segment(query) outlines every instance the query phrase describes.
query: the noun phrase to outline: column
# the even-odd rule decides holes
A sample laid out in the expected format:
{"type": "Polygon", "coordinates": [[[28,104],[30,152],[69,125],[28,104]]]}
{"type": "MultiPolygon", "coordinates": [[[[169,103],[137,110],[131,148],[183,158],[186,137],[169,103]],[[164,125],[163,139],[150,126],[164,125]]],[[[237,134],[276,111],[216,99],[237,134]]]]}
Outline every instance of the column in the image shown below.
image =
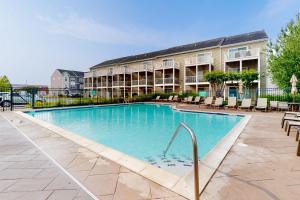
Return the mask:
{"type": "Polygon", "coordinates": [[[132,99],[132,87],[133,89],[132,82],[132,76],[133,72],[131,72],[131,78],[130,76],[131,84],[131,88],[130,95],[132,99]]]}
{"type": "Polygon", "coordinates": [[[173,66],[173,92],[175,92],[175,68],[173,66]]]}
{"type": "Polygon", "coordinates": [[[184,86],[183,91],[186,92],[186,66],[184,66],[184,86]]]}
{"type": "Polygon", "coordinates": [[[145,74],[146,84],[145,89],[146,91],[145,91],[147,95],[147,87],[148,83],[148,79],[147,75],[148,71],[146,69],[145,74]]]}
{"type": "Polygon", "coordinates": [[[165,69],[163,69],[163,73],[161,74],[163,74],[162,79],[163,77],[163,92],[165,92],[165,82],[164,84],[165,76],[165,69]]]}
{"type": "Polygon", "coordinates": [[[126,94],[126,90],[125,92],[126,86],[126,74],[124,72],[124,81],[123,85],[124,87],[123,94],[123,98],[125,98],[126,94]]]}
{"type": "Polygon", "coordinates": [[[154,80],[153,85],[154,89],[153,87],[153,92],[155,93],[156,86],[155,73],[156,75],[155,71],[156,72],[154,68],[153,71],[153,82],[154,80]]]}

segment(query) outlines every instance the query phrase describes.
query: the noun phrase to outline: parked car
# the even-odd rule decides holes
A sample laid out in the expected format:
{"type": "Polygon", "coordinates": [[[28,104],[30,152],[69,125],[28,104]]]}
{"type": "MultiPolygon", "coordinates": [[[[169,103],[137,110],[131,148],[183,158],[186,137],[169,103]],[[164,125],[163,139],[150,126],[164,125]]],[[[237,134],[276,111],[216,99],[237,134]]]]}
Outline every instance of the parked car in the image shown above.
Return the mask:
{"type": "MultiPolygon", "coordinates": [[[[13,100],[13,104],[20,105],[24,105],[32,102],[32,95],[28,94],[20,94],[15,92],[13,93],[12,94],[13,100]]],[[[4,93],[6,94],[2,94],[0,102],[0,106],[5,107],[10,107],[11,105],[11,93],[4,93]]],[[[45,102],[45,99],[42,98],[37,95],[35,95],[35,102],[45,102]]]]}

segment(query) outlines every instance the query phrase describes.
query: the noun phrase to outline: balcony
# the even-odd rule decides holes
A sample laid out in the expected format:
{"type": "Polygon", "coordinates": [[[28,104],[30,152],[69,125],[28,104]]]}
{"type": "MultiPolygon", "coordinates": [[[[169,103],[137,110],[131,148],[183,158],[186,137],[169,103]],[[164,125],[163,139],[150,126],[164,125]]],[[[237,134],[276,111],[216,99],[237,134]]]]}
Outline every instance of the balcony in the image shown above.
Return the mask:
{"type": "Polygon", "coordinates": [[[101,86],[104,87],[106,87],[106,82],[101,82],[101,86]]]}
{"type": "Polygon", "coordinates": [[[146,80],[144,79],[140,80],[139,81],[139,85],[146,85],[146,80]]]}
{"type": "Polygon", "coordinates": [[[163,84],[163,78],[156,78],[155,80],[155,84],[163,84]]]}
{"type": "Polygon", "coordinates": [[[202,63],[202,65],[205,64],[213,64],[213,57],[210,55],[206,55],[208,56],[196,56],[188,58],[185,59],[185,66],[201,65],[202,63]]]}
{"type": "Polygon", "coordinates": [[[138,80],[132,80],[131,84],[134,85],[138,85],[138,80]]]}
{"type": "Polygon", "coordinates": [[[119,81],[113,81],[113,86],[119,86],[119,81]]]}
{"type": "Polygon", "coordinates": [[[245,59],[258,58],[259,56],[259,49],[257,48],[254,49],[242,50],[234,52],[225,53],[225,56],[224,54],[225,61],[238,60],[245,59]]]}
{"type": "Polygon", "coordinates": [[[240,68],[238,67],[227,67],[227,72],[232,72],[239,73],[240,72],[240,68]]]}
{"type": "Polygon", "coordinates": [[[186,76],[185,78],[185,82],[188,83],[196,83],[196,76],[186,76]]]}
{"type": "Polygon", "coordinates": [[[176,68],[174,69],[179,69],[180,66],[179,63],[171,62],[169,63],[159,63],[154,66],[155,70],[165,69],[176,68]]]}

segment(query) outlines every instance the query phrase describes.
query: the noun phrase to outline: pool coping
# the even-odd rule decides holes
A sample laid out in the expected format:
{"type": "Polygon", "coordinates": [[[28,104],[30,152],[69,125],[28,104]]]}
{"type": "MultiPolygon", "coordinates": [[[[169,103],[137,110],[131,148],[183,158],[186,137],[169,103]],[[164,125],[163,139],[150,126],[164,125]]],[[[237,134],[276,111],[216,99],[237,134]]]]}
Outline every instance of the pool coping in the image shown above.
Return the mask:
{"type": "MultiPolygon", "coordinates": [[[[98,143],[72,132],[47,122],[33,117],[27,114],[28,111],[14,111],[18,114],[27,119],[64,137],[90,150],[127,168],[132,171],[161,185],[189,199],[193,199],[194,195],[194,187],[193,170],[187,174],[182,176],[178,176],[163,169],[155,167],[148,163],[106,146],[102,144],[98,143]]],[[[245,127],[250,119],[252,115],[244,115],[246,114],[219,112],[203,111],[178,108],[171,104],[164,104],[171,106],[171,109],[183,112],[189,112],[213,114],[234,115],[243,116],[243,119],[230,130],[207,154],[199,163],[199,170],[200,192],[201,193],[209,182],[212,177],[245,127]]],[[[66,107],[58,108],[36,109],[30,111],[45,111],[67,109],[81,108],[98,107],[120,105],[128,105],[128,103],[124,104],[113,104],[86,106],[66,107]]]]}

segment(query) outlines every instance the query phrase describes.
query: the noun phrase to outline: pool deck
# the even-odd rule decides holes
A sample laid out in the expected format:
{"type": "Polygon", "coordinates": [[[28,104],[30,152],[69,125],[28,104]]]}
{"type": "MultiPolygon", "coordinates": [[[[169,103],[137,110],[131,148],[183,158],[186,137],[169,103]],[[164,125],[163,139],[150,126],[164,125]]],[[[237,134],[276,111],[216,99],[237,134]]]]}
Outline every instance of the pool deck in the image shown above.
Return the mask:
{"type": "MultiPolygon", "coordinates": [[[[127,199],[131,200],[138,199],[149,199],[180,200],[184,198],[153,182],[111,161],[106,159],[75,143],[58,135],[53,132],[30,121],[13,112],[0,112],[0,159],[0,199],[24,199],[28,195],[27,199],[77,199],[93,199],[86,194],[89,190],[100,199],[127,199]],[[34,161],[40,157],[58,174],[49,172],[49,182],[42,184],[38,173],[33,173],[28,177],[23,177],[24,171],[28,168],[25,164],[16,169],[16,162],[22,162],[23,153],[33,169],[42,171],[51,169],[39,169],[46,166],[34,161]],[[49,159],[24,137],[21,133],[26,135],[61,166],[84,185],[88,191],[85,190],[77,184],[49,159]],[[6,177],[9,171],[14,175],[22,177],[6,177]],[[64,175],[65,181],[60,181],[59,175],[64,175]],[[60,197],[50,197],[58,192],[60,197]],[[34,198],[29,195],[45,195],[34,198]],[[69,183],[73,183],[73,188],[68,188],[69,183]],[[55,185],[59,188],[52,188],[48,186],[55,185]],[[57,178],[59,183],[53,183],[57,178]],[[10,120],[13,125],[9,123],[6,119],[10,120]],[[27,157],[26,151],[31,156],[27,157]],[[33,184],[23,183],[27,181],[33,184]]],[[[201,196],[201,200],[233,199],[244,200],[249,199],[262,200],[273,199],[287,200],[300,199],[300,157],[296,156],[297,143],[294,130],[288,138],[280,126],[280,120],[283,113],[245,112],[253,116],[208,184],[201,196]]],[[[200,110],[197,105],[179,105],[179,108],[195,110],[200,110]]],[[[223,110],[212,110],[200,109],[207,111],[217,111],[224,112],[223,110]]],[[[225,112],[236,112],[226,110],[225,112]]]]}

